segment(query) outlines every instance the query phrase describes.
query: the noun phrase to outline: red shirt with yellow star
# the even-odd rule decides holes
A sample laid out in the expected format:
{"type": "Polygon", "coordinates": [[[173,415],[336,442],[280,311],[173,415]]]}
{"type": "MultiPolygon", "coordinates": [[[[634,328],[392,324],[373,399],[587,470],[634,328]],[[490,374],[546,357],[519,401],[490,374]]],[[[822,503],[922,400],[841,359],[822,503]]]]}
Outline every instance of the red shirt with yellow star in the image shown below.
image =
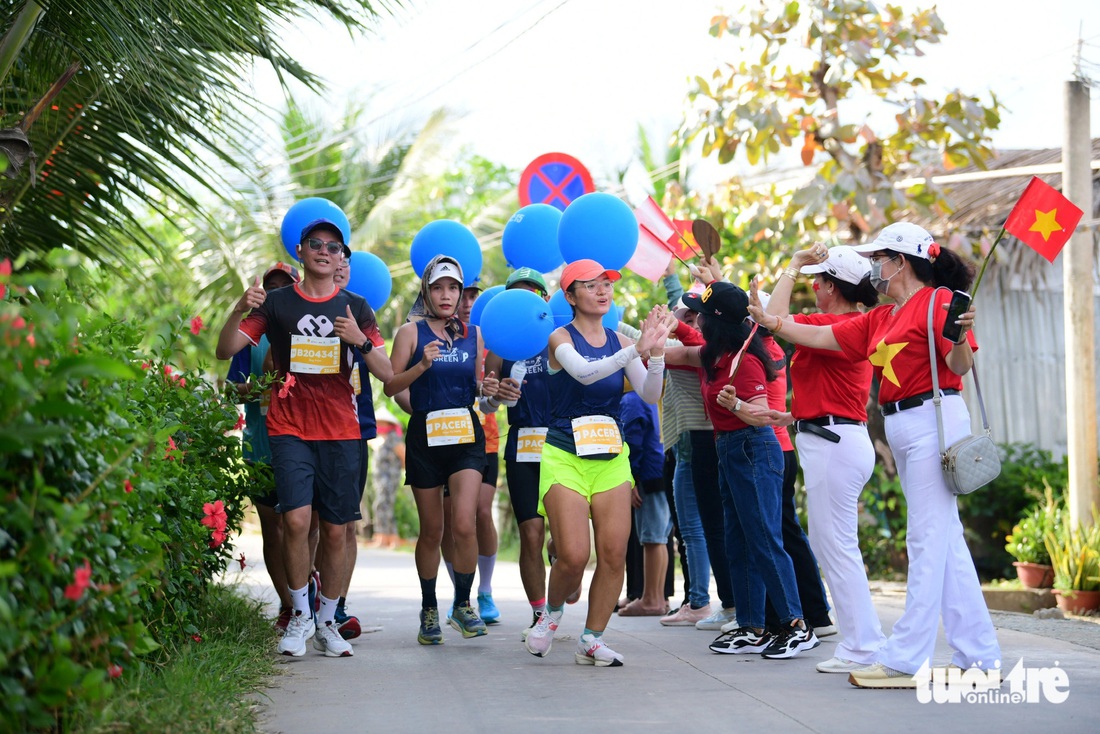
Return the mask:
{"type": "MultiPolygon", "coordinates": [[[[880,306],[862,315],[832,326],[834,335],[845,354],[852,358],[867,358],[880,382],[878,400],[883,404],[932,391],[927,328],[929,300],[935,293],[936,303],[933,319],[939,384],[941,389],[962,389],[962,378],[947,367],[945,357],[953,344],[940,336],[946,317],[946,310],[942,307],[952,299],[950,290],[927,287],[917,292],[895,314],[893,305],[880,306]]],[[[967,339],[973,350],[978,351],[972,332],[968,332],[967,339]]]]}

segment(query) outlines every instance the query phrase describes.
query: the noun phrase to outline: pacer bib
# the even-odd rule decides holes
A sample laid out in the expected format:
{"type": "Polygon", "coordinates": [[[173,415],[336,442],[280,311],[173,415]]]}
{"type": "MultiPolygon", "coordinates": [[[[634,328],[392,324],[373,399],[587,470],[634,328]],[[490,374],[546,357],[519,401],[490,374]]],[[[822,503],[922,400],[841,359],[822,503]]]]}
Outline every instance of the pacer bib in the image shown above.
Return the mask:
{"type": "Polygon", "coordinates": [[[476,439],[473,421],[469,408],[455,408],[428,412],[426,419],[426,433],[428,446],[435,446],[474,443],[476,439]]]}
{"type": "Polygon", "coordinates": [[[571,420],[577,456],[586,456],[602,454],[618,454],[622,452],[622,438],[618,427],[614,419],[608,416],[595,415],[576,418],[571,420]]]}
{"type": "Polygon", "coordinates": [[[541,459],[543,446],[545,442],[548,428],[544,427],[526,427],[518,429],[516,449],[516,462],[531,462],[540,463],[541,459]]]}
{"type": "Polygon", "coordinates": [[[310,374],[336,374],[340,372],[340,337],[315,337],[291,335],[290,362],[290,372],[310,374]]]}
{"type": "Polygon", "coordinates": [[[359,363],[352,364],[351,376],[350,380],[355,395],[358,396],[362,393],[362,384],[360,374],[359,363]]]}

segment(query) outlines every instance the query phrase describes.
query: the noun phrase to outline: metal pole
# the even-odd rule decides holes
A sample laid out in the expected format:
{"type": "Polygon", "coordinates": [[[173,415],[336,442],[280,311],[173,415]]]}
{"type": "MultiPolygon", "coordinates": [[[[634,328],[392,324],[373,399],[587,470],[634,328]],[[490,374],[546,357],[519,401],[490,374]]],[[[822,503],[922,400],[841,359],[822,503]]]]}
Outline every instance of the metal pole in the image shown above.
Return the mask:
{"type": "MultiPolygon", "coordinates": [[[[1071,526],[1091,524],[1093,507],[1100,506],[1097,463],[1098,449],[1094,330],[1095,313],[1093,239],[1091,230],[1079,228],[1070,239],[1063,252],[1066,400],[1068,439],[1069,482],[1067,502],[1071,515],[1071,526]]],[[[1068,81],[1065,90],[1065,135],[1063,147],[1063,194],[1085,211],[1087,220],[1093,218],[1093,190],[1091,172],[1091,150],[1088,84],[1079,81],[1068,81]]]]}

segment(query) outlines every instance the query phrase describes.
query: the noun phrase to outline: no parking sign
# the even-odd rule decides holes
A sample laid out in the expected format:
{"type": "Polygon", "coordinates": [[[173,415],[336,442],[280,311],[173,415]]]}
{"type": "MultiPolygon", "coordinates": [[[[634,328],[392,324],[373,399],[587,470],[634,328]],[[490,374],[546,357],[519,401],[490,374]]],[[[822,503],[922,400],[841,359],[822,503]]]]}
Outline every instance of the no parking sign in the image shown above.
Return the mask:
{"type": "Polygon", "coordinates": [[[564,211],[571,201],[583,195],[595,191],[590,173],[578,160],[564,153],[547,153],[538,157],[527,166],[522,173],[518,188],[518,197],[522,207],[534,203],[545,203],[564,211]]]}

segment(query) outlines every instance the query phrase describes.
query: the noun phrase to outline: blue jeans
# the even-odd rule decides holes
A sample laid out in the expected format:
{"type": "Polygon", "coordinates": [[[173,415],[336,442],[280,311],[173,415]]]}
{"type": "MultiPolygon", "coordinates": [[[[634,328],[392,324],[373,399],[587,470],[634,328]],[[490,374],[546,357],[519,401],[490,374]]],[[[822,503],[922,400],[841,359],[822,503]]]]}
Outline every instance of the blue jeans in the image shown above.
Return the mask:
{"type": "Polygon", "coordinates": [[[726,552],[730,564],[739,626],[761,628],[765,627],[765,594],[770,598],[784,626],[803,616],[792,562],[782,543],[782,492],[784,458],[772,427],[764,426],[719,433],[716,440],[726,532],[726,552]]]}
{"type": "Polygon", "coordinates": [[[690,461],[680,459],[678,451],[673,483],[673,493],[679,531],[684,543],[690,582],[688,590],[688,601],[693,608],[702,608],[710,603],[709,587],[710,577],[710,564],[704,531],[696,500],[690,461]]]}

